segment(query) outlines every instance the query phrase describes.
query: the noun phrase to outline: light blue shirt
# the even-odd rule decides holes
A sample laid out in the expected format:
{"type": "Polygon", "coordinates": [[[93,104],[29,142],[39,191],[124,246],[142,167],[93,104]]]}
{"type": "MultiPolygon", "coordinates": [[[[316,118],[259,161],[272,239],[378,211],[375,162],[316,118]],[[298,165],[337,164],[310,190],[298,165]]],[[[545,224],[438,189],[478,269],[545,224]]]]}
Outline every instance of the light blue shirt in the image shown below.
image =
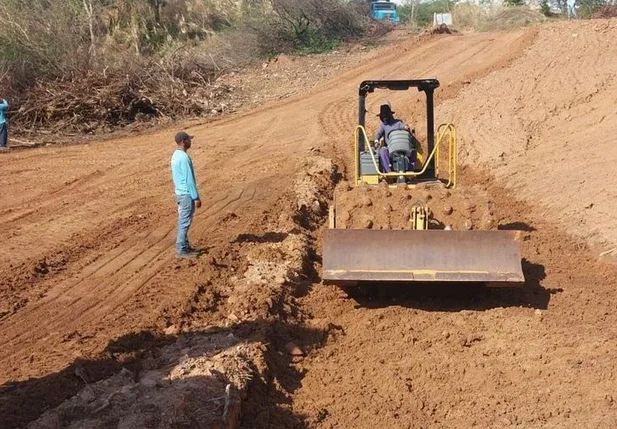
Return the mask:
{"type": "Polygon", "coordinates": [[[5,124],[6,122],[5,113],[4,115],[5,109],[9,108],[8,107],[8,103],[6,99],[5,98],[1,104],[0,102],[0,125],[5,124]]]}
{"type": "Polygon", "coordinates": [[[200,198],[197,189],[194,171],[191,159],[185,151],[178,149],[174,151],[171,160],[171,164],[172,178],[174,183],[176,195],[190,195],[193,200],[199,200],[200,198]]]}

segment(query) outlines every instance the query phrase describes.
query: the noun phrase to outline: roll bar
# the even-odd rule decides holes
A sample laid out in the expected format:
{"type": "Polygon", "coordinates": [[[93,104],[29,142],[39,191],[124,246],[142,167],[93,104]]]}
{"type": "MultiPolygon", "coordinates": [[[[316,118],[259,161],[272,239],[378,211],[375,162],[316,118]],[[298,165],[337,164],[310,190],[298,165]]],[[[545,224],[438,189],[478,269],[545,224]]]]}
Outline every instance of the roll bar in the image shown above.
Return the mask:
{"type": "MultiPolygon", "coordinates": [[[[373,93],[375,89],[384,89],[398,91],[408,90],[415,87],[426,95],[427,123],[427,149],[429,154],[433,152],[435,141],[434,116],[434,90],[440,86],[439,81],[435,79],[420,79],[418,80],[371,80],[363,81],[359,87],[359,96],[358,125],[365,127],[366,105],[366,98],[369,93],[373,93]]],[[[430,164],[421,178],[432,179],[436,177],[435,160],[431,159],[430,164]]],[[[364,146],[365,144],[364,140],[357,137],[357,144],[360,150],[357,155],[359,157],[361,152],[365,150],[364,146]]]]}

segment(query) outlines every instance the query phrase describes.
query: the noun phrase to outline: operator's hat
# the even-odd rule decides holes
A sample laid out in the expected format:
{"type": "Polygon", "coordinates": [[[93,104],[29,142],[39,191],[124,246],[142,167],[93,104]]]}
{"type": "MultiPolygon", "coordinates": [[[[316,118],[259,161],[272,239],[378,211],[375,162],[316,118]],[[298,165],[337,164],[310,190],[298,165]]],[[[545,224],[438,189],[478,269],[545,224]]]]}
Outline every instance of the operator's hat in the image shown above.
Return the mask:
{"type": "Polygon", "coordinates": [[[384,116],[389,116],[395,113],[396,112],[392,111],[390,102],[389,101],[385,101],[380,107],[380,112],[377,116],[379,117],[384,116]]]}
{"type": "Polygon", "coordinates": [[[175,136],[175,142],[178,144],[186,140],[192,140],[194,137],[183,131],[179,131],[175,136]]]}

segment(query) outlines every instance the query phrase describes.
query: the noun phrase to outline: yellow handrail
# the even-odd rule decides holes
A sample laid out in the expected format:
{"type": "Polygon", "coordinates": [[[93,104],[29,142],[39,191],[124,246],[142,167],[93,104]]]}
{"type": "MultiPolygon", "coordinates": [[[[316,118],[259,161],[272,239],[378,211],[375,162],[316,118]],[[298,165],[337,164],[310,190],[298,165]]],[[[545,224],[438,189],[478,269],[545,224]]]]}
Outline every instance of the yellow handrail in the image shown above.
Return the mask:
{"type": "MultiPolygon", "coordinates": [[[[424,164],[424,166],[422,170],[418,172],[404,172],[384,173],[379,170],[378,164],[375,158],[375,155],[368,139],[365,128],[361,124],[356,127],[355,141],[356,149],[356,156],[359,150],[357,142],[358,142],[358,131],[362,131],[364,138],[365,142],[365,146],[369,148],[369,150],[373,164],[379,176],[384,177],[397,177],[401,176],[408,177],[415,177],[425,173],[431,159],[435,156],[436,148],[434,148],[424,164]]],[[[358,173],[359,171],[358,167],[357,169],[358,173]]],[[[357,159],[356,162],[357,165],[357,159]]]]}
{"type": "Polygon", "coordinates": [[[456,163],[457,159],[456,136],[456,128],[451,124],[441,124],[438,129],[433,150],[429,155],[425,162],[421,171],[407,172],[402,173],[398,172],[385,173],[381,172],[372,147],[368,139],[366,130],[364,126],[358,125],[355,130],[355,136],[354,140],[355,150],[355,175],[356,183],[358,183],[360,178],[359,153],[359,149],[358,145],[359,139],[359,132],[362,132],[364,138],[365,144],[369,151],[375,170],[380,177],[416,177],[425,173],[432,159],[436,158],[436,175],[438,171],[439,157],[439,147],[444,136],[448,135],[449,158],[448,169],[449,176],[447,187],[456,186],[456,163]]]}
{"type": "Polygon", "coordinates": [[[437,176],[439,174],[440,148],[443,139],[447,134],[448,138],[448,180],[447,187],[456,187],[457,175],[458,154],[457,145],[457,132],[456,128],[453,124],[447,123],[449,124],[442,124],[438,127],[435,140],[436,141],[435,146],[437,151],[436,156],[436,164],[435,168],[437,176]]]}

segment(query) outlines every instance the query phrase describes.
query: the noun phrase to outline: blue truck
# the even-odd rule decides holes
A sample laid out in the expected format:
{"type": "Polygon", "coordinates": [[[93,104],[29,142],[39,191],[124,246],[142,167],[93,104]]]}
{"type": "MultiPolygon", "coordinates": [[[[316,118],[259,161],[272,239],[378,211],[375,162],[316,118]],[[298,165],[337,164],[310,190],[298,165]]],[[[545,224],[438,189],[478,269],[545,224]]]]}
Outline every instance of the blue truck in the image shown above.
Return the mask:
{"type": "Polygon", "coordinates": [[[370,6],[371,13],[371,17],[376,20],[388,20],[394,23],[400,23],[400,18],[396,8],[396,4],[390,1],[386,0],[379,0],[375,1],[371,1],[370,6]]]}

